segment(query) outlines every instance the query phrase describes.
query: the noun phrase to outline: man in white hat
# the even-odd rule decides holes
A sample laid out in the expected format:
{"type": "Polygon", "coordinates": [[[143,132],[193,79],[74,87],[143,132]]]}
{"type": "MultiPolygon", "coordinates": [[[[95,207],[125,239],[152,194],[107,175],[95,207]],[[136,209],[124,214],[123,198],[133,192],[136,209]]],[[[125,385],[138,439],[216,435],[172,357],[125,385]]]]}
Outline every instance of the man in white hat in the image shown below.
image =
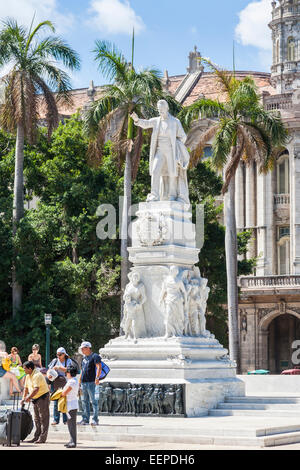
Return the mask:
{"type": "MultiPolygon", "coordinates": [[[[68,355],[64,347],[58,347],[56,355],[57,357],[52,360],[49,365],[49,370],[52,369],[57,372],[58,376],[60,382],[59,387],[63,387],[66,382],[66,371],[68,366],[72,366],[72,362],[68,355]]],[[[52,425],[58,425],[60,420],[60,414],[61,414],[58,410],[58,401],[56,400],[54,401],[53,420],[52,425]]],[[[63,419],[63,423],[66,424],[67,422],[67,417],[65,413],[62,414],[63,419]]],[[[51,391],[54,391],[53,382],[52,383],[51,391]]]]}
{"type": "Polygon", "coordinates": [[[92,352],[92,346],[90,342],[83,341],[79,349],[84,356],[82,361],[81,370],[79,381],[80,386],[83,393],[82,406],[83,406],[82,421],[78,424],[85,425],[89,424],[90,416],[90,402],[92,403],[93,411],[93,416],[91,424],[93,426],[98,425],[98,416],[99,408],[98,401],[95,397],[95,389],[98,384],[99,386],[99,381],[101,373],[101,357],[97,354],[92,352]]]}

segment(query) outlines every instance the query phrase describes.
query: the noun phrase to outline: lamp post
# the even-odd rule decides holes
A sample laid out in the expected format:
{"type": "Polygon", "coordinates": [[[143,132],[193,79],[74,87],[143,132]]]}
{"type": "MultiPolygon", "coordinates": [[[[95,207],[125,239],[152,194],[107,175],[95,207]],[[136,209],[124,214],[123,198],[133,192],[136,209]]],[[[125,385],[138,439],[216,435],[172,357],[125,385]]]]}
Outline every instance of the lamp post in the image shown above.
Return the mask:
{"type": "Polygon", "coordinates": [[[50,327],[52,320],[52,315],[50,314],[46,314],[45,313],[44,318],[46,329],[46,366],[47,368],[49,363],[50,357],[50,327]]]}

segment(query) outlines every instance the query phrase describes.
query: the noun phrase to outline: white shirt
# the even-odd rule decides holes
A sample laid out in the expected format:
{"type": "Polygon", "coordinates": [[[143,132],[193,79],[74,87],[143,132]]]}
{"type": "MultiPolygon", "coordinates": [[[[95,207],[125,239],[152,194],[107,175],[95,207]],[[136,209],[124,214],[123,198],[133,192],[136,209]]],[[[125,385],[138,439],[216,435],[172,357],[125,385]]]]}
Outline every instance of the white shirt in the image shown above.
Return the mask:
{"type": "Polygon", "coordinates": [[[79,383],[76,377],[72,377],[74,378],[69,379],[64,387],[64,391],[71,387],[71,388],[70,392],[66,395],[67,399],[67,408],[68,412],[75,409],[78,409],[78,397],[79,383]]]}

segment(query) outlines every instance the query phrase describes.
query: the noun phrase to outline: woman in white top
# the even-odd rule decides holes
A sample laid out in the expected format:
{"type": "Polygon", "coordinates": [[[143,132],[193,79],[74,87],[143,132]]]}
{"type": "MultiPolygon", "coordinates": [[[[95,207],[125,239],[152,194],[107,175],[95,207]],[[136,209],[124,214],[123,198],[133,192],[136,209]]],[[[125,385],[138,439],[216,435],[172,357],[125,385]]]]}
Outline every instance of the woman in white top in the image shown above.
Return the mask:
{"type": "Polygon", "coordinates": [[[68,448],[75,448],[77,443],[77,419],[78,401],[79,383],[76,377],[77,373],[77,368],[73,366],[68,366],[66,372],[67,382],[62,391],[62,396],[66,396],[67,400],[67,416],[68,420],[67,422],[70,435],[70,442],[64,445],[68,448]]]}

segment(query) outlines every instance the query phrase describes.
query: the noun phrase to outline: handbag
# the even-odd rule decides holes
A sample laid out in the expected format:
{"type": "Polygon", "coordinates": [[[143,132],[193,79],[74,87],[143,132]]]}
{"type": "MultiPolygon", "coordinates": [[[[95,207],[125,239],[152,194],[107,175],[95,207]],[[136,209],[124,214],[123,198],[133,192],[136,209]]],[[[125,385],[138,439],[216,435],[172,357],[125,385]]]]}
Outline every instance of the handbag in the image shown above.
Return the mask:
{"type": "Polygon", "coordinates": [[[10,371],[10,369],[12,362],[11,364],[11,359],[8,357],[6,357],[2,359],[2,366],[4,370],[9,371],[10,371]]]}

